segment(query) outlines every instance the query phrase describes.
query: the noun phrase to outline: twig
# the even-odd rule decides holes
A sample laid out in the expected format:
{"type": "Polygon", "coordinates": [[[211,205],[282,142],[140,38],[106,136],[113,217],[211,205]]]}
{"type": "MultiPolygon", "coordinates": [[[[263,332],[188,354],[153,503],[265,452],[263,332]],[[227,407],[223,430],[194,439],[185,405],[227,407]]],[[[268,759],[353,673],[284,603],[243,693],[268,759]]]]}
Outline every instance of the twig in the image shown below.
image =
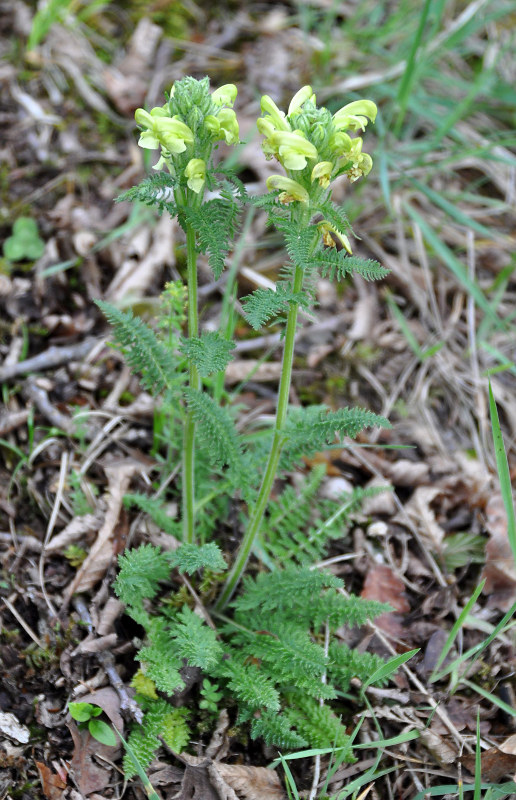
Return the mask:
{"type": "Polygon", "coordinates": [[[54,427],[62,430],[70,434],[72,430],[72,422],[70,418],[62,413],[51,404],[46,390],[36,384],[33,379],[29,378],[26,382],[23,388],[23,394],[34,403],[39,411],[54,427]]]}
{"type": "Polygon", "coordinates": [[[44,579],[44,569],[45,549],[50,539],[56,522],[60,507],[64,489],[68,465],[68,453],[64,451],[62,452],[58,486],[50,519],[47,528],[39,561],[38,572],[40,584],[43,595],[51,614],[55,617],[57,613],[46,591],[44,579]]]}
{"type": "MultiPolygon", "coordinates": [[[[143,712],[135,701],[128,694],[124,684],[115,666],[113,654],[107,651],[94,653],[97,659],[105,671],[112,686],[119,696],[122,709],[127,711],[135,721],[141,724],[143,719],[143,712]]],[[[74,606],[82,621],[85,625],[90,635],[96,633],[91,616],[84,602],[80,597],[76,597],[73,601],[74,606]]]]}
{"type": "Polygon", "coordinates": [[[76,344],[62,347],[52,346],[45,351],[33,357],[21,362],[0,368],[0,383],[30,372],[41,372],[70,362],[76,360],[81,360],[86,357],[99,340],[91,337],[76,344]]]}

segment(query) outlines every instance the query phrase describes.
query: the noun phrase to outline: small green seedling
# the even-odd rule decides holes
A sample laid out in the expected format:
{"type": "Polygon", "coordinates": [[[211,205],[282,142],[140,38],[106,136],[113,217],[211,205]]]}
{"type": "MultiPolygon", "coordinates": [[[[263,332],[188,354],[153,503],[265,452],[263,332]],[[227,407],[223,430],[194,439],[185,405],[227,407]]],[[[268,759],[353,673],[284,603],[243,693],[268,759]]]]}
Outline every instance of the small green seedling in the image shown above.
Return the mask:
{"type": "Polygon", "coordinates": [[[218,711],[218,703],[221,699],[224,693],[218,690],[218,685],[211,682],[207,679],[204,679],[202,684],[201,693],[203,699],[199,701],[199,707],[209,712],[216,714],[218,711]]]}
{"type": "Polygon", "coordinates": [[[83,729],[87,728],[91,736],[102,744],[110,746],[115,746],[118,742],[115,734],[111,727],[104,721],[97,718],[104,712],[101,707],[84,702],[70,702],[68,705],[69,712],[73,719],[79,723],[79,728],[83,729]]]}
{"type": "Polygon", "coordinates": [[[14,222],[12,235],[6,239],[3,245],[3,254],[9,261],[35,260],[41,257],[44,251],[45,245],[39,234],[37,224],[32,218],[26,217],[20,217],[14,222]]]}

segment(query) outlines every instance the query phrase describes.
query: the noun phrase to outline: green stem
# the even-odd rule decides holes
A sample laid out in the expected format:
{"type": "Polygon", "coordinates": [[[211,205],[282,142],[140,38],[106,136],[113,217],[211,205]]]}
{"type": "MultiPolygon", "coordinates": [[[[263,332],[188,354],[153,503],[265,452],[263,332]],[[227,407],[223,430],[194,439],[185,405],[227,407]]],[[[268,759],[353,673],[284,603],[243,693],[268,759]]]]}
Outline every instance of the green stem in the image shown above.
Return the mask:
{"type": "MultiPolygon", "coordinates": [[[[240,580],[259,532],[264,514],[267,506],[277,470],[284,438],[284,429],[287,415],[290,389],[298,309],[298,305],[293,303],[290,307],[287,320],[284,349],[274,436],[267,464],[255,507],[235,560],[226,580],[221,594],[215,607],[218,611],[222,610],[230,600],[240,580]]],[[[293,293],[302,291],[303,277],[303,270],[296,265],[293,282],[293,293]]]]}
{"type": "MultiPolygon", "coordinates": [[[[192,414],[187,412],[184,428],[183,443],[182,476],[182,503],[183,541],[189,543],[195,543],[195,422],[192,414]]],[[[186,222],[187,281],[188,287],[188,338],[197,337],[198,333],[197,259],[195,231],[190,224],[186,222]]],[[[189,370],[189,387],[196,390],[201,390],[201,381],[196,367],[190,361],[189,370]]],[[[188,202],[183,194],[183,208],[188,202]]]]}

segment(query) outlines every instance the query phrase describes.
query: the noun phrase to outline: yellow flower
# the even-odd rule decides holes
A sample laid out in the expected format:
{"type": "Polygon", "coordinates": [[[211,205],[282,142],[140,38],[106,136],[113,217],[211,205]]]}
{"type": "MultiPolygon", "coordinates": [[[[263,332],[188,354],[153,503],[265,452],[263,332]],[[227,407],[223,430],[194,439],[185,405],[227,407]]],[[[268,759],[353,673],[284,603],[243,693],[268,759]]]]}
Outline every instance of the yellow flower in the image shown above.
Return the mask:
{"type": "Polygon", "coordinates": [[[319,185],[323,188],[327,188],[329,185],[332,172],[333,166],[332,162],[327,161],[323,161],[316,164],[313,169],[311,175],[311,181],[319,180],[319,185]]]}
{"type": "Polygon", "coordinates": [[[373,162],[371,156],[366,153],[362,153],[363,140],[359,137],[351,140],[351,146],[349,152],[344,155],[345,161],[351,161],[351,167],[347,168],[346,173],[352,183],[359,178],[368,174],[371,170],[373,162]]]}
{"type": "Polygon", "coordinates": [[[337,130],[348,129],[354,131],[360,130],[364,131],[367,124],[368,120],[375,121],[377,113],[377,108],[374,102],[367,100],[360,100],[349,103],[334,114],[333,119],[335,126],[337,130]]]}
{"type": "Polygon", "coordinates": [[[141,127],[147,129],[142,131],[138,144],[143,148],[150,149],[156,149],[161,145],[171,153],[180,153],[186,150],[186,143],[191,144],[194,140],[193,134],[189,127],[176,117],[170,118],[163,107],[157,107],[152,109],[150,113],[140,108],[135,111],[135,120],[141,127]]]}
{"type": "Polygon", "coordinates": [[[272,175],[266,181],[267,187],[271,190],[279,189],[284,191],[278,196],[281,203],[286,204],[295,201],[306,203],[309,201],[309,195],[306,189],[297,182],[287,177],[278,175],[272,175]]]}
{"type": "Polygon", "coordinates": [[[264,94],[261,99],[261,110],[268,115],[265,119],[272,123],[272,124],[276,130],[285,131],[290,131],[291,129],[290,125],[284,114],[276,105],[270,96],[264,94]]]}
{"type": "Polygon", "coordinates": [[[310,99],[315,103],[316,98],[312,91],[311,86],[307,85],[299,90],[293,97],[289,105],[287,115],[289,116],[296,113],[300,111],[303,104],[309,99],[310,99]]]}
{"type": "Polygon", "coordinates": [[[204,186],[206,174],[206,165],[203,159],[193,158],[188,163],[184,171],[184,173],[187,178],[187,186],[193,191],[198,194],[204,186]]]}
{"type": "Polygon", "coordinates": [[[231,109],[221,109],[217,116],[221,131],[225,140],[228,145],[239,144],[239,127],[235,112],[231,109]]]}
{"type": "Polygon", "coordinates": [[[348,237],[328,222],[325,220],[318,224],[318,228],[322,235],[324,245],[330,247],[336,247],[336,243],[334,238],[335,236],[349,254],[353,253],[351,247],[348,237]]]}
{"type": "Polygon", "coordinates": [[[318,156],[317,150],[313,144],[307,140],[301,132],[284,132],[277,132],[271,137],[273,145],[277,147],[280,161],[286,169],[293,170],[301,170],[305,168],[307,163],[307,158],[314,159],[318,156]]]}
{"type": "Polygon", "coordinates": [[[231,106],[234,104],[237,94],[237,87],[233,84],[226,84],[214,91],[211,96],[214,103],[219,106],[227,105],[231,106]]]}

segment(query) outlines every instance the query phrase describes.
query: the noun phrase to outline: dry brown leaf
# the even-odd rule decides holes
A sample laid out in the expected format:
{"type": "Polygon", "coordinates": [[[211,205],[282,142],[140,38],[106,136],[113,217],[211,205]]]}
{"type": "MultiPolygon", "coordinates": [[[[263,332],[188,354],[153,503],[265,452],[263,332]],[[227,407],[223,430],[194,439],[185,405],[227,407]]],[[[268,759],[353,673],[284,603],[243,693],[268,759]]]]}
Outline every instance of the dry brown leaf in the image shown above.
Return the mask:
{"type": "Polygon", "coordinates": [[[142,471],[143,465],[135,460],[124,460],[104,468],[108,480],[107,505],[105,518],[96,540],[74,579],[65,593],[65,602],[68,602],[74,593],[85,592],[92,588],[98,581],[102,579],[114,556],[114,533],[122,507],[123,498],[127,491],[131,478],[136,474],[142,471]]]}
{"type": "MultiPolygon", "coordinates": [[[[512,753],[506,753],[496,747],[481,752],[481,771],[482,779],[487,782],[498,782],[506,776],[516,774],[516,755],[512,753]]],[[[475,775],[475,754],[468,754],[460,757],[459,761],[471,774],[475,775]]]]}
{"type": "MultiPolygon", "coordinates": [[[[119,302],[130,297],[139,299],[145,296],[147,290],[164,267],[172,267],[174,263],[174,245],[176,225],[173,219],[168,215],[163,215],[159,220],[153,232],[152,243],[144,255],[139,252],[140,247],[134,247],[134,253],[123,262],[105,293],[105,298],[111,302],[119,302]]],[[[148,233],[145,231],[145,240],[148,233]]]]}
{"type": "MultiPolygon", "coordinates": [[[[110,746],[102,744],[93,738],[87,729],[80,729],[72,718],[67,723],[74,743],[74,751],[70,766],[70,770],[79,789],[84,795],[89,795],[93,792],[102,790],[109,784],[111,777],[111,770],[102,766],[92,758],[97,755],[111,762],[119,757],[121,750],[121,745],[110,746]]],[[[119,731],[123,733],[124,722],[120,714],[120,700],[116,692],[110,686],[81,697],[81,702],[91,703],[100,706],[119,731]]]]}
{"type": "Polygon", "coordinates": [[[505,753],[516,755],[516,734],[514,734],[509,737],[502,743],[498,746],[500,750],[505,753]]]}
{"type": "Polygon", "coordinates": [[[509,542],[507,534],[507,518],[501,494],[497,491],[489,499],[485,507],[486,527],[491,537],[486,546],[486,560],[482,575],[486,582],[483,590],[484,594],[489,595],[487,605],[492,608],[496,608],[504,612],[508,611],[516,599],[516,563],[509,542]]]}
{"type": "MultiPolygon", "coordinates": [[[[376,565],[367,574],[361,594],[362,598],[388,603],[398,612],[405,613],[410,612],[410,606],[404,594],[405,587],[403,583],[395,574],[391,568],[385,565],[376,565]]],[[[403,636],[402,616],[394,612],[390,612],[380,615],[374,623],[385,632],[398,639],[403,636]]]]}
{"type": "Polygon", "coordinates": [[[48,800],[60,800],[63,796],[63,791],[67,786],[66,782],[61,778],[59,774],[55,773],[45,764],[43,762],[35,761],[39,774],[43,792],[48,800]]]}
{"type": "Polygon", "coordinates": [[[434,549],[440,550],[445,534],[444,529],[437,523],[435,514],[430,505],[436,497],[442,493],[442,489],[438,487],[424,486],[418,486],[413,495],[405,507],[407,513],[430,542],[434,549]]]}
{"type": "Polygon", "coordinates": [[[268,768],[238,765],[231,765],[219,762],[214,762],[210,770],[210,775],[215,770],[223,780],[235,793],[239,800],[283,800],[285,794],[280,780],[276,772],[268,768]]]}
{"type": "Polygon", "coordinates": [[[423,745],[427,748],[434,758],[440,764],[449,764],[454,762],[457,758],[457,754],[456,749],[449,745],[445,739],[430,729],[422,729],[420,732],[420,739],[423,745]]]}
{"type": "Polygon", "coordinates": [[[47,545],[45,549],[47,553],[64,549],[76,541],[98,529],[100,523],[102,518],[102,513],[100,508],[93,514],[88,514],[78,517],[74,517],[65,527],[60,533],[53,537],[47,545]]]}

